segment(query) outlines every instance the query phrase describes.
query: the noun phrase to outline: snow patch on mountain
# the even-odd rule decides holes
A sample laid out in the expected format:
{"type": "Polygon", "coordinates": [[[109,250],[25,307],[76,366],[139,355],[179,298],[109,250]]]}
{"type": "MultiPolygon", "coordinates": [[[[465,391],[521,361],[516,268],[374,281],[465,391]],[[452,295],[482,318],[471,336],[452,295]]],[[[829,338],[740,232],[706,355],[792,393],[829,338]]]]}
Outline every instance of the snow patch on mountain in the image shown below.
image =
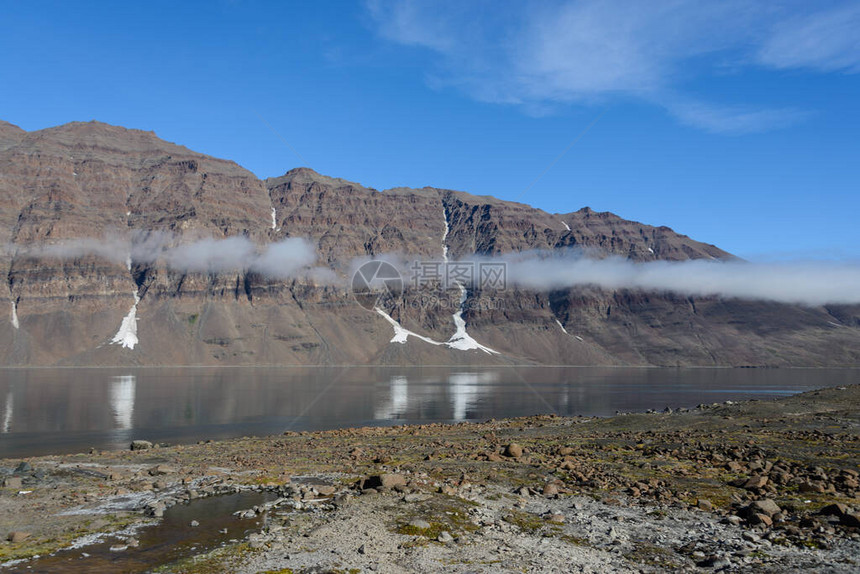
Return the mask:
{"type": "Polygon", "coordinates": [[[456,328],[455,334],[445,344],[451,348],[462,350],[480,350],[488,354],[499,354],[498,352],[488,347],[482,345],[469,335],[466,330],[466,323],[462,316],[467,296],[467,290],[462,284],[457,283],[460,290],[460,306],[458,311],[452,315],[456,328]]]}
{"type": "Polygon", "coordinates": [[[390,343],[396,343],[405,344],[407,341],[409,336],[413,336],[428,343],[439,346],[445,343],[435,341],[427,337],[420,335],[402,327],[399,322],[394,319],[387,313],[377,306],[373,309],[390,323],[394,329],[395,335],[390,341],[390,343]]]}

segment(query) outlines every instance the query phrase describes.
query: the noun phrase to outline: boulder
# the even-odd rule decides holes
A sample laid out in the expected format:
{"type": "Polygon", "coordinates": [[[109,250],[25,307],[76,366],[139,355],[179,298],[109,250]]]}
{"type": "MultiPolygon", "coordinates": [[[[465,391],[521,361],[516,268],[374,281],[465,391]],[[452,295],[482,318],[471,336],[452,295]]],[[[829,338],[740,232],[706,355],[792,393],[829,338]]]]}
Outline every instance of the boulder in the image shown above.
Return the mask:
{"type": "Polygon", "coordinates": [[[841,517],[849,512],[848,507],[841,503],[833,503],[822,508],[818,513],[818,514],[826,516],[834,516],[841,517]]]}
{"type": "Polygon", "coordinates": [[[23,484],[22,483],[22,479],[19,477],[9,477],[3,480],[3,486],[7,488],[18,489],[22,488],[23,484]]]}
{"type": "Polygon", "coordinates": [[[362,480],[360,487],[362,490],[374,488],[384,488],[391,489],[400,486],[406,486],[406,478],[402,475],[394,473],[383,474],[370,476],[362,480]]]}
{"type": "Polygon", "coordinates": [[[503,454],[508,457],[515,458],[520,458],[523,454],[523,448],[519,444],[515,443],[509,443],[505,448],[503,454]]]}
{"type": "Polygon", "coordinates": [[[771,499],[763,499],[751,503],[747,508],[747,513],[760,513],[771,517],[780,512],[781,508],[771,499]]]}
{"type": "Polygon", "coordinates": [[[14,543],[19,543],[29,538],[30,534],[26,532],[20,531],[12,531],[7,537],[7,541],[14,543]]]}
{"type": "Polygon", "coordinates": [[[758,525],[771,526],[773,522],[771,518],[765,514],[758,513],[754,513],[747,519],[750,524],[758,525]]]}
{"type": "Polygon", "coordinates": [[[747,490],[763,488],[768,482],[768,477],[761,475],[754,475],[749,478],[743,485],[742,487],[747,490]]]}
{"type": "Polygon", "coordinates": [[[175,473],[176,469],[170,466],[162,464],[160,464],[151,468],[150,468],[148,472],[150,476],[156,476],[170,474],[175,473]]]}

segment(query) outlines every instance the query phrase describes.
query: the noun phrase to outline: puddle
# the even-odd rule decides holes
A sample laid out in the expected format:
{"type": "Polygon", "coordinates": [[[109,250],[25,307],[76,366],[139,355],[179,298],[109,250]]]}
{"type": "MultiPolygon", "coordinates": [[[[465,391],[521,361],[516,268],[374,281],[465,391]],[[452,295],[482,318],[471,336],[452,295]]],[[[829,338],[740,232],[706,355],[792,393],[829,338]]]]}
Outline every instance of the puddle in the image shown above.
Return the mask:
{"type": "Polygon", "coordinates": [[[130,547],[122,551],[111,551],[111,547],[122,546],[126,544],[123,540],[114,536],[106,537],[103,542],[20,563],[1,571],[17,573],[53,573],[57,572],[106,574],[147,572],[159,566],[172,563],[181,559],[208,551],[232,539],[240,540],[261,528],[264,518],[264,514],[248,520],[233,516],[233,512],[248,509],[277,498],[276,493],[249,491],[235,494],[216,496],[192,501],[188,504],[180,504],[167,509],[159,524],[142,528],[133,536],[140,542],[138,547],[130,547]],[[200,524],[195,527],[190,526],[193,520],[200,524]]]}

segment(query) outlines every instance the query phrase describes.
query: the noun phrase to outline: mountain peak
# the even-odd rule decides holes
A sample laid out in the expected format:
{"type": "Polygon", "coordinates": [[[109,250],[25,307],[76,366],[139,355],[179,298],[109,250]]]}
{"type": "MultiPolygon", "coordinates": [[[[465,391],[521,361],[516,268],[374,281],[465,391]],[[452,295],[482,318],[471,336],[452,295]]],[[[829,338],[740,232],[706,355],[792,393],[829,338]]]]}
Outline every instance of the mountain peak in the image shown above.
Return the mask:
{"type": "Polygon", "coordinates": [[[339,178],[328,176],[321,174],[309,167],[298,167],[289,170],[283,176],[272,178],[267,178],[266,183],[270,188],[288,183],[307,184],[317,183],[336,188],[350,187],[362,190],[371,191],[375,191],[371,188],[368,188],[358,183],[339,178]]]}
{"type": "Polygon", "coordinates": [[[18,126],[0,119],[0,149],[4,149],[16,143],[28,133],[18,126]]]}

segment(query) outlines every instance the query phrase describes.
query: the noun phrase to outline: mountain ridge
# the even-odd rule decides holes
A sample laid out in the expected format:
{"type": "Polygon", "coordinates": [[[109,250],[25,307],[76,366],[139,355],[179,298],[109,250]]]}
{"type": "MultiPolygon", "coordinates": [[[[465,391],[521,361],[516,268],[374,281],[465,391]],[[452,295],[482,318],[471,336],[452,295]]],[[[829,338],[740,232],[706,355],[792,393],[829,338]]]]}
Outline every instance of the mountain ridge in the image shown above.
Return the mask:
{"type": "MultiPolygon", "coordinates": [[[[183,271],[158,262],[128,260],[128,265],[86,252],[67,259],[30,257],[22,247],[122,234],[166,233],[178,240],[242,236],[260,245],[301,237],[310,243],[319,263],[347,276],[354,260],[394,253],[429,259],[493,256],[532,250],[582,249],[635,261],[734,260],[731,254],[663,227],[651,226],[587,208],[558,215],[520,203],[433,187],[378,190],[301,167],[264,181],[233,161],[210,157],[158,138],[154,133],[95,122],[78,122],[28,133],[10,124],[0,124],[0,240],[10,318],[0,330],[0,365],[270,364],[443,363],[459,364],[760,365],[854,365],[860,358],[860,310],[856,305],[809,309],[788,305],[584,287],[541,292],[517,289],[491,294],[497,308],[473,308],[487,293],[469,289],[459,312],[471,337],[499,354],[435,346],[411,336],[405,344],[392,341],[392,326],[381,316],[357,306],[343,285],[325,285],[305,278],[273,279],[247,270],[207,273],[183,271]],[[122,322],[131,316],[137,328],[133,350],[112,343],[122,322]]],[[[386,309],[393,321],[431,340],[446,341],[455,334],[456,308],[413,305],[420,293],[408,292],[402,305],[386,309]]]]}

